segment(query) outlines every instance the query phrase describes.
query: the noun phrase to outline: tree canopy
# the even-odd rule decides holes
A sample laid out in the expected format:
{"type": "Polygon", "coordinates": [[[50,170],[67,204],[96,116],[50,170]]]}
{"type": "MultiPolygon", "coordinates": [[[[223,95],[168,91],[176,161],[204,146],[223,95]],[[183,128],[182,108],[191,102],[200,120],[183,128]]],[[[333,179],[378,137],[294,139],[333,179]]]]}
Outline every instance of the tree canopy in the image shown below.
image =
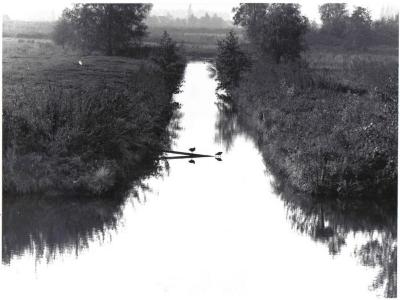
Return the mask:
{"type": "Polygon", "coordinates": [[[234,9],[234,21],[235,25],[240,25],[246,28],[246,33],[250,40],[258,46],[265,53],[270,55],[278,64],[282,58],[286,61],[289,60],[294,60],[300,57],[300,54],[305,48],[304,36],[308,27],[308,19],[300,14],[300,6],[296,4],[275,3],[269,4],[255,4],[242,4],[237,8],[234,9]]]}
{"type": "Polygon", "coordinates": [[[146,27],[144,20],[147,16],[152,8],[152,4],[75,4],[72,9],[65,9],[60,20],[54,34],[55,42],[66,41],[70,44],[89,50],[99,50],[104,52],[108,55],[114,55],[128,46],[133,43],[139,43],[146,33],[146,27]],[[65,36],[65,34],[72,32],[74,34],[65,36]]]}
{"type": "Polygon", "coordinates": [[[345,3],[326,3],[319,6],[319,10],[322,26],[311,26],[307,39],[309,43],[314,44],[341,46],[348,49],[359,49],[363,50],[372,45],[389,45],[398,47],[398,13],[391,16],[384,16],[379,20],[372,21],[371,15],[367,8],[358,6],[353,8],[352,12],[350,13],[345,3]]]}
{"type": "Polygon", "coordinates": [[[346,3],[327,3],[319,6],[319,11],[322,23],[322,30],[329,34],[330,34],[336,37],[341,38],[345,35],[346,29],[346,23],[349,17],[348,12],[346,8],[346,3]]]}
{"type": "Polygon", "coordinates": [[[356,7],[353,12],[350,18],[349,39],[352,47],[366,48],[369,43],[369,40],[371,36],[371,30],[372,20],[369,12],[366,8],[360,7],[356,7]]]}

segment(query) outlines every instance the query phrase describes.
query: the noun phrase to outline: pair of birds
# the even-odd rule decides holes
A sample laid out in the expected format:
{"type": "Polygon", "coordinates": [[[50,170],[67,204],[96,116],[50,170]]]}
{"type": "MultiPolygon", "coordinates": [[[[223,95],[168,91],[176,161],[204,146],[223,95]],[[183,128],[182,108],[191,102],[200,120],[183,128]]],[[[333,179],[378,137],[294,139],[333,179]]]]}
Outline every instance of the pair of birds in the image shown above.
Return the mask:
{"type": "MultiPolygon", "coordinates": [[[[217,160],[219,161],[223,160],[219,157],[223,152],[217,152],[215,155],[217,160]]],[[[193,152],[197,149],[194,147],[190,148],[189,149],[190,152],[193,152]]],[[[195,164],[195,160],[194,159],[190,159],[189,162],[190,163],[195,164]]]]}
{"type": "MultiPolygon", "coordinates": [[[[190,148],[189,149],[190,152],[193,152],[197,149],[194,147],[190,148]]],[[[220,156],[223,152],[218,152],[214,155],[216,156],[220,156]]]]}

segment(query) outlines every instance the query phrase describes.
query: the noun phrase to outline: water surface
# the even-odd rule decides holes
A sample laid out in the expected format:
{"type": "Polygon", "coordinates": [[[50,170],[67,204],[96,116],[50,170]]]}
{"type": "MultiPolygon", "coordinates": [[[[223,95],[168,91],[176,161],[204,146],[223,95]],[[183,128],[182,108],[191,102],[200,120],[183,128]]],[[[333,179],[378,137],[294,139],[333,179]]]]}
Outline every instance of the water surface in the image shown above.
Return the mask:
{"type": "Polygon", "coordinates": [[[306,197],[294,194],[282,187],[281,180],[272,176],[268,171],[255,139],[240,125],[236,116],[222,109],[215,94],[216,83],[207,70],[207,62],[188,63],[182,92],[174,99],[182,104],[178,135],[173,146],[173,150],[184,151],[193,146],[200,154],[212,154],[223,150],[222,162],[211,158],[195,158],[195,164],[188,163],[187,159],[169,160],[161,175],[146,180],[136,187],[136,191],[123,201],[94,201],[52,205],[48,202],[36,201],[28,209],[26,201],[19,205],[4,206],[3,221],[4,235],[7,245],[0,273],[3,293],[16,299],[43,298],[70,299],[74,298],[103,299],[278,299],[372,299],[385,294],[385,289],[396,289],[396,223],[366,214],[354,215],[343,213],[336,206],[310,200],[306,197]]]}

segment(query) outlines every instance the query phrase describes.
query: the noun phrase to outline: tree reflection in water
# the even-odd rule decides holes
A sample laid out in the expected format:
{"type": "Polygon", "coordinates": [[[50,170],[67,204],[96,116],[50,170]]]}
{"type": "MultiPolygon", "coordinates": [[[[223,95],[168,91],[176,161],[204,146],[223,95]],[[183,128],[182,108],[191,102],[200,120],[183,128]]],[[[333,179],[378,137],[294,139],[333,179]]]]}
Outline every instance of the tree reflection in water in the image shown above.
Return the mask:
{"type": "MultiPolygon", "coordinates": [[[[233,144],[235,137],[240,133],[239,129],[237,125],[238,124],[237,119],[237,115],[234,109],[229,105],[222,101],[216,103],[219,112],[215,126],[216,126],[215,142],[224,144],[225,151],[229,151],[233,144]]],[[[218,96],[221,97],[221,95],[218,96]]]]}
{"type": "Polygon", "coordinates": [[[244,135],[251,139],[263,155],[264,163],[269,171],[274,175],[273,187],[276,194],[280,196],[287,210],[287,218],[293,229],[309,236],[313,241],[326,244],[330,255],[338,255],[349,237],[359,233],[366,237],[367,241],[357,242],[354,252],[357,261],[366,266],[379,268],[378,274],[371,285],[372,289],[384,288],[384,297],[397,297],[397,208],[389,204],[397,201],[373,201],[376,199],[332,199],[326,198],[320,199],[296,192],[291,189],[283,176],[273,170],[269,164],[267,154],[262,147],[269,141],[262,141],[262,134],[257,131],[255,121],[237,113],[235,108],[226,103],[217,103],[219,112],[216,124],[216,140],[224,143],[226,150],[230,150],[236,137],[240,134],[244,135]]]}
{"type": "MultiPolygon", "coordinates": [[[[3,195],[2,238],[2,263],[9,264],[15,257],[20,257],[28,253],[34,256],[38,260],[44,259],[48,262],[65,253],[73,253],[77,255],[93,241],[104,241],[108,234],[117,228],[118,224],[122,217],[123,209],[128,199],[140,203],[145,202],[145,194],[149,191],[149,187],[143,183],[146,178],[153,176],[161,176],[164,169],[168,172],[168,162],[160,162],[159,158],[162,148],[142,160],[139,168],[132,172],[132,177],[124,179],[118,190],[109,197],[98,198],[77,197],[13,196],[3,195]]],[[[166,149],[170,148],[173,141],[179,134],[181,113],[176,109],[168,127],[163,134],[164,139],[163,148],[166,149]]]]}
{"type": "MultiPolygon", "coordinates": [[[[8,265],[13,258],[22,256],[27,253],[35,256],[36,260],[44,259],[48,262],[65,253],[73,253],[77,256],[83,249],[88,248],[90,242],[95,240],[103,242],[110,231],[115,230],[122,215],[123,207],[125,203],[125,195],[120,195],[113,198],[82,198],[26,196],[17,198],[5,197],[3,201],[3,215],[2,262],[8,265]]],[[[139,195],[149,188],[138,181],[130,196],[141,202],[139,195]]]]}
{"type": "Polygon", "coordinates": [[[390,232],[382,232],[379,237],[376,237],[372,239],[366,244],[355,250],[356,255],[359,257],[362,264],[368,266],[380,268],[379,272],[372,285],[374,289],[384,286],[385,288],[385,297],[397,297],[397,237],[390,232]]]}

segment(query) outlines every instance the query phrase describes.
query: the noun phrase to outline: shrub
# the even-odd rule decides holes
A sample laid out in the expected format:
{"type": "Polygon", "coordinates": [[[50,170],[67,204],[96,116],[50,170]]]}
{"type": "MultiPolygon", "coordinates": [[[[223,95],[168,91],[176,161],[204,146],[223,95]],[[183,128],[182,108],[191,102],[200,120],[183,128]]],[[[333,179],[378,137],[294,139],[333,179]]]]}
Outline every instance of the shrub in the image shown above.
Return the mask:
{"type": "Polygon", "coordinates": [[[152,57],[152,59],[160,68],[162,72],[164,80],[166,83],[170,93],[175,93],[179,92],[180,87],[180,83],[182,79],[183,71],[185,67],[185,60],[179,49],[176,44],[171,38],[165,30],[158,47],[155,51],[155,53],[152,57]]]}
{"type": "Polygon", "coordinates": [[[216,60],[216,64],[218,84],[218,89],[224,89],[228,92],[239,84],[239,81],[242,73],[250,68],[250,61],[240,49],[238,39],[236,35],[232,30],[227,34],[226,38],[218,42],[218,51],[216,60]]]}

